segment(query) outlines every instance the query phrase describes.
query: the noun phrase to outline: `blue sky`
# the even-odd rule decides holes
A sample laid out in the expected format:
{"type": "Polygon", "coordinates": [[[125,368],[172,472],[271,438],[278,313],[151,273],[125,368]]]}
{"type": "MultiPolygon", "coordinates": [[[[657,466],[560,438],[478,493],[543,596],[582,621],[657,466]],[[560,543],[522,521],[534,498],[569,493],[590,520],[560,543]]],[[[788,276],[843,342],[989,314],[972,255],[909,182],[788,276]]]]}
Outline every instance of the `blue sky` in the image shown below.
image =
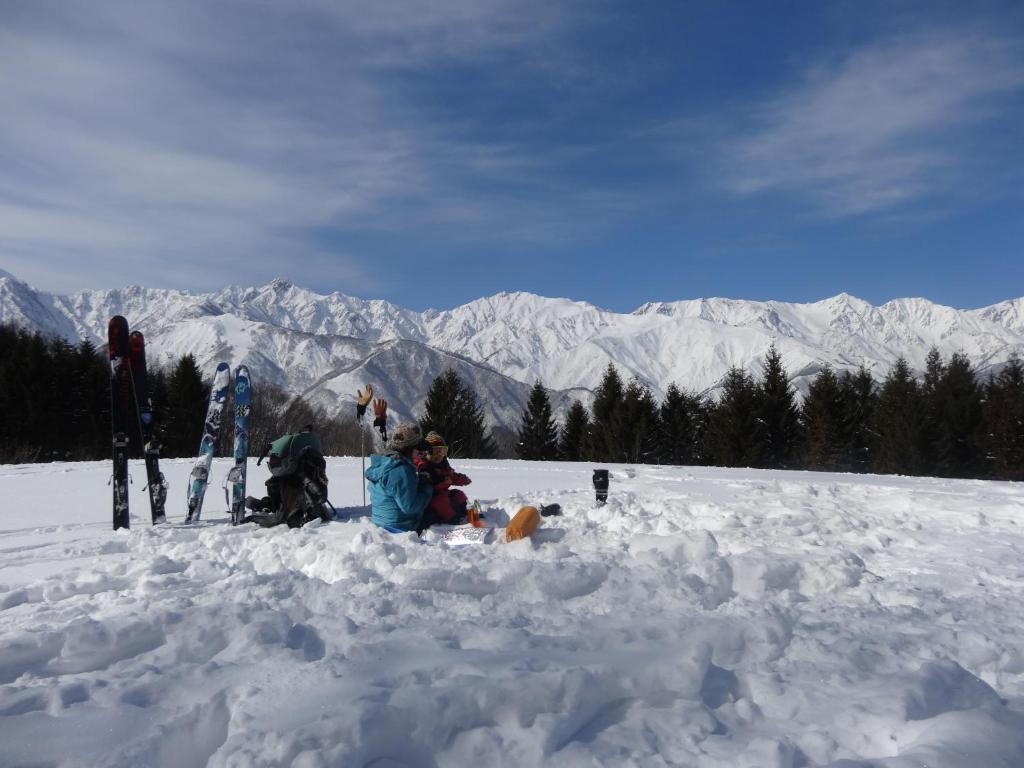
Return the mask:
{"type": "Polygon", "coordinates": [[[845,291],[877,303],[896,297],[920,296],[959,307],[976,307],[1024,294],[1024,4],[1017,2],[553,2],[272,0],[77,3],[0,2],[0,267],[41,288],[57,291],[136,284],[193,289],[260,284],[280,275],[319,291],[388,299],[412,308],[447,307],[507,289],[575,298],[625,312],[647,301],[716,296],[809,302],[845,291]]]}

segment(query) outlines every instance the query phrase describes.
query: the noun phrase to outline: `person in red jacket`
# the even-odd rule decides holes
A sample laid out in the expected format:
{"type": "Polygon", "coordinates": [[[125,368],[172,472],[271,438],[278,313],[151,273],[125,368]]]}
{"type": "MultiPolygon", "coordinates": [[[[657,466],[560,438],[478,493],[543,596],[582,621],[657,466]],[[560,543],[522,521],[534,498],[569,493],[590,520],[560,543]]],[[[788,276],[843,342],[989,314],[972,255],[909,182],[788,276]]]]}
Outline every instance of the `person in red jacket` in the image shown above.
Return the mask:
{"type": "Polygon", "coordinates": [[[426,528],[435,523],[458,524],[466,522],[468,500],[466,494],[459,490],[450,487],[470,485],[471,480],[468,476],[454,471],[447,459],[447,446],[443,437],[436,432],[430,431],[425,438],[427,449],[417,454],[415,460],[417,471],[429,475],[430,481],[434,488],[434,495],[422,518],[421,527],[426,528]]]}

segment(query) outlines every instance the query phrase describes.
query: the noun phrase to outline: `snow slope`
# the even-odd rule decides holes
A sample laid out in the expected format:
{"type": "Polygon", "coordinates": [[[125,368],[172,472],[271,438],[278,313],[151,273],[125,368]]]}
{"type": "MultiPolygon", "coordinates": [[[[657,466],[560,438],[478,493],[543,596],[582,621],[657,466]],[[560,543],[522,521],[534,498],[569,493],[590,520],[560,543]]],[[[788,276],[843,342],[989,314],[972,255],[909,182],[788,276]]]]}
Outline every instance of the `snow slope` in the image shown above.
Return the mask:
{"type": "MultiPolygon", "coordinates": [[[[1006,483],[739,470],[615,466],[608,506],[594,507],[586,465],[475,461],[460,463],[494,520],[529,500],[561,501],[565,515],[547,519],[533,541],[455,548],[382,532],[370,525],[360,504],[359,459],[330,459],[331,495],[346,520],[296,531],[230,527],[216,487],[208,494],[206,521],[192,528],[181,525],[189,461],[169,461],[171,525],[150,528],[140,483],[132,488],[133,530],[111,532],[107,463],[0,466],[0,766],[635,766],[901,768],[989,768],[1024,765],[1024,536],[1020,524],[1024,487],[1006,483]]],[[[214,487],[227,471],[227,460],[215,463],[214,487]]],[[[266,475],[253,465],[254,484],[266,475]]]]}
{"type": "Polygon", "coordinates": [[[694,390],[713,392],[733,364],[758,373],[769,344],[776,343],[798,388],[803,389],[826,362],[842,372],[865,364],[880,380],[901,354],[919,372],[931,345],[947,356],[963,351],[982,373],[998,369],[1014,351],[1024,354],[1024,298],[977,310],[957,310],[920,299],[898,299],[878,307],[846,294],[807,304],[706,299],[644,305],[631,314],[612,313],[585,302],[506,292],[449,310],[418,313],[383,301],[368,301],[334,293],[324,296],[279,279],[259,288],[228,288],[208,295],[134,287],[57,296],[38,291],[6,274],[0,275],[0,320],[74,339],[89,338],[102,346],[109,317],[120,313],[147,336],[147,347],[160,363],[193,351],[201,365],[212,372],[219,358],[247,364],[257,380],[305,393],[332,412],[350,409],[355,390],[370,380],[403,418],[420,412],[429,382],[452,363],[482,398],[489,422],[516,428],[530,387],[539,376],[554,392],[556,404],[568,404],[573,396],[588,401],[609,362],[648,383],[660,399],[671,382],[694,390]]]}

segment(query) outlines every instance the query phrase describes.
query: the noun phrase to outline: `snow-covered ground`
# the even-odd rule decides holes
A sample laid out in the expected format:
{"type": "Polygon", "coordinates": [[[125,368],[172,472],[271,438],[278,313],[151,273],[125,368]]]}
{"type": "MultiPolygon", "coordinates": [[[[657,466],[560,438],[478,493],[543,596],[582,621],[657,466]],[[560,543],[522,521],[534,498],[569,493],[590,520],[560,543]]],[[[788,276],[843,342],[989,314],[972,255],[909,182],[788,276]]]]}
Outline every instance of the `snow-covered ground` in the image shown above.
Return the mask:
{"type": "MultiPolygon", "coordinates": [[[[565,516],[547,519],[533,541],[455,547],[377,531],[364,516],[357,459],[330,459],[331,496],[346,521],[294,531],[227,525],[220,483],[228,465],[218,461],[203,524],[182,525],[187,461],[167,462],[172,523],[149,527],[141,466],[133,465],[133,529],[111,532],[107,463],[1,466],[0,475],[0,765],[6,766],[720,766],[724,768],[791,766],[975,768],[1024,765],[1024,530],[1024,486],[1000,483],[690,468],[614,467],[609,504],[595,507],[588,465],[457,461],[493,518],[533,500],[561,502],[565,516]]],[[[253,486],[266,479],[264,468],[249,467],[253,486]]]]}

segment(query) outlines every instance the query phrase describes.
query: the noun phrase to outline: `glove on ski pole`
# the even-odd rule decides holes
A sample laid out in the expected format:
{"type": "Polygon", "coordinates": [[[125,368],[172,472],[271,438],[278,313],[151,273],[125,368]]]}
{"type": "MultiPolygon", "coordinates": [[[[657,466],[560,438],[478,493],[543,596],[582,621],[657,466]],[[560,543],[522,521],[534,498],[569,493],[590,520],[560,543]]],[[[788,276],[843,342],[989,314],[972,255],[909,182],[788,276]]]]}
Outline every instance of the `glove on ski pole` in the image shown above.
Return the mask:
{"type": "Polygon", "coordinates": [[[378,428],[383,439],[387,440],[386,420],[387,404],[386,400],[380,399],[374,401],[374,413],[375,417],[373,425],[378,428]]]}
{"type": "MultiPolygon", "coordinates": [[[[357,390],[356,406],[357,412],[357,422],[359,423],[360,439],[360,452],[362,472],[361,477],[365,475],[365,459],[364,430],[362,418],[366,411],[367,406],[371,401],[373,393],[372,385],[368,383],[365,386],[365,395],[362,391],[357,390]]],[[[365,477],[362,481],[363,502],[363,506],[366,506],[366,488],[365,477]]]]}
{"type": "Polygon", "coordinates": [[[361,420],[364,415],[373,395],[373,387],[369,384],[365,384],[365,395],[361,390],[357,390],[356,397],[357,420],[361,420]]]}

